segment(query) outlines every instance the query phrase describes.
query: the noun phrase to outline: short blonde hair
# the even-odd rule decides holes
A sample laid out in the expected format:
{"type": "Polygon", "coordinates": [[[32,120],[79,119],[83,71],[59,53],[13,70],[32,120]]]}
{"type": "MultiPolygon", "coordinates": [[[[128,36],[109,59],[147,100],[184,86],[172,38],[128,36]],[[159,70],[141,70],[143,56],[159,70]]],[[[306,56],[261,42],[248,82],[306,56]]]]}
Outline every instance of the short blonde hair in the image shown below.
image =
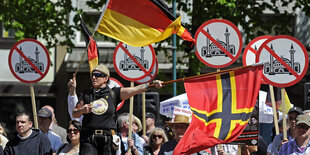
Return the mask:
{"type": "Polygon", "coordinates": [[[153,145],[152,136],[154,135],[155,131],[159,131],[162,136],[163,136],[163,140],[162,144],[168,141],[168,139],[166,135],[164,130],[160,128],[157,127],[152,130],[151,131],[149,135],[149,138],[148,145],[151,146],[153,145]]]}

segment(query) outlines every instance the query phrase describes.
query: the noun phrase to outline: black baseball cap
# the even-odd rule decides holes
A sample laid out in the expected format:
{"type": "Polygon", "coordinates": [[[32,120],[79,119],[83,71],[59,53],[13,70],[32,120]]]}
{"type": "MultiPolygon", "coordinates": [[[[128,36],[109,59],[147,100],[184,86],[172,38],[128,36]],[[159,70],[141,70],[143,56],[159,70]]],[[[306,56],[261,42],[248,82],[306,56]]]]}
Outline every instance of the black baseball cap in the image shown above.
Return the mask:
{"type": "Polygon", "coordinates": [[[291,108],[288,112],[288,114],[293,113],[291,112],[296,112],[300,115],[303,114],[303,110],[299,107],[295,107],[295,106],[291,108]]]}
{"type": "Polygon", "coordinates": [[[156,119],[155,115],[152,113],[151,112],[147,112],[145,117],[147,118],[151,118],[156,119]]]}

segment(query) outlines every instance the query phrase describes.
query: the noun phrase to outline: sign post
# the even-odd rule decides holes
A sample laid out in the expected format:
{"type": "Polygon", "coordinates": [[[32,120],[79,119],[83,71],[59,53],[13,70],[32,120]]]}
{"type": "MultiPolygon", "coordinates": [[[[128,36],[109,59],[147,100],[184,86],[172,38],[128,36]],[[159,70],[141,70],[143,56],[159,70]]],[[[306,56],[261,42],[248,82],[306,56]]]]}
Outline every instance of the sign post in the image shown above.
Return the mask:
{"type": "Polygon", "coordinates": [[[19,80],[24,83],[28,83],[30,87],[31,96],[33,113],[35,128],[38,129],[37,114],[36,109],[35,96],[34,91],[33,84],[39,81],[45,77],[48,72],[50,66],[50,62],[49,53],[45,46],[36,40],[34,39],[25,39],[16,43],[11,49],[9,55],[8,61],[10,70],[14,77],[15,77],[19,80]]]}

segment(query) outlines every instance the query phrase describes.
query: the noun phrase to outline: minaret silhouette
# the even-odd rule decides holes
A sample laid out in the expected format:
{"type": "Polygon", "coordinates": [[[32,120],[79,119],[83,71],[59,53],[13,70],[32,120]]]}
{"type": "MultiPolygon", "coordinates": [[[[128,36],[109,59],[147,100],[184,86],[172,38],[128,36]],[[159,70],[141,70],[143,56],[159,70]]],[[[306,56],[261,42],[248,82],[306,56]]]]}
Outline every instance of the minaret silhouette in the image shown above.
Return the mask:
{"type": "MultiPolygon", "coordinates": [[[[269,75],[275,75],[274,71],[273,58],[273,57],[270,53],[270,71],[269,75]]],[[[270,47],[273,52],[274,50],[273,51],[273,46],[271,43],[271,47],[270,47]]]]}
{"type": "MultiPolygon", "coordinates": [[[[207,57],[211,57],[210,50],[210,40],[207,36],[206,38],[207,44],[207,49],[206,53],[205,53],[201,55],[205,55],[207,57]]],[[[209,30],[207,27],[207,32],[211,37],[211,33],[210,35],[209,30]]]]}
{"type": "Polygon", "coordinates": [[[289,50],[290,54],[291,66],[292,69],[295,70],[294,67],[294,54],[296,51],[296,49],[295,51],[292,43],[291,45],[291,49],[289,50]]]}
{"type": "Polygon", "coordinates": [[[144,65],[144,54],[145,50],[144,47],[142,47],[140,48],[141,58],[141,62],[140,62],[142,66],[146,67],[144,68],[148,67],[144,65]]]}
{"type": "Polygon", "coordinates": [[[227,27],[226,26],[226,30],[224,34],[226,39],[226,50],[229,51],[229,38],[230,34],[227,27]]]}
{"type": "MultiPolygon", "coordinates": [[[[124,51],[124,66],[123,70],[125,71],[128,70],[127,65],[127,55],[124,51]]],[[[125,44],[125,47],[128,51],[127,47],[127,44],[125,44]]]]}
{"type": "Polygon", "coordinates": [[[38,51],[38,47],[36,47],[35,56],[36,54],[36,62],[35,66],[38,67],[39,67],[39,53],[41,52],[38,51]]]}
{"type": "MultiPolygon", "coordinates": [[[[20,64],[18,73],[19,72],[20,73],[24,73],[22,61],[23,61],[23,59],[20,53],[19,58],[19,62],[20,64]]],[[[20,46],[20,51],[23,52],[22,50],[22,46],[20,46]]]]}

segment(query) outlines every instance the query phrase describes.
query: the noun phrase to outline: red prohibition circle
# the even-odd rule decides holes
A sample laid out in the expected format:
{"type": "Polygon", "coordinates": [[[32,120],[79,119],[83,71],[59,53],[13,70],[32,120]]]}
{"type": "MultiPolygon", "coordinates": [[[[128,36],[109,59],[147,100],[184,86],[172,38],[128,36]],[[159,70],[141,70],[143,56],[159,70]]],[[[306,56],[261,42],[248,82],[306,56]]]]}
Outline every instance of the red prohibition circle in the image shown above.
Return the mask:
{"type": "MultiPolygon", "coordinates": [[[[122,48],[124,43],[120,42],[122,43],[119,43],[115,49],[113,56],[113,61],[114,67],[116,71],[120,76],[126,80],[131,81],[135,81],[140,80],[144,78],[149,75],[151,71],[152,71],[155,64],[156,57],[155,54],[154,48],[150,45],[146,46],[150,48],[152,55],[152,63],[148,72],[147,70],[145,73],[146,74],[142,76],[137,78],[132,78],[128,77],[121,73],[121,72],[117,66],[116,61],[116,55],[119,48],[122,48]]],[[[142,66],[138,64],[137,64],[141,69],[142,66]]],[[[129,51],[128,53],[130,54],[129,51]]],[[[125,50],[124,52],[126,52],[125,50]]],[[[131,57],[130,55],[129,57],[131,57]]]]}
{"type": "Polygon", "coordinates": [[[143,79],[141,80],[135,81],[135,83],[139,84],[148,83],[152,81],[156,76],[158,71],[158,62],[156,58],[156,63],[153,69],[154,70],[155,68],[155,70],[154,74],[151,74],[152,72],[147,76],[143,79]],[[150,79],[145,81],[142,81],[147,78],[150,77],[150,79]]]}
{"type": "Polygon", "coordinates": [[[199,34],[202,33],[203,33],[205,27],[210,24],[215,23],[223,23],[228,25],[237,33],[239,40],[239,46],[240,44],[237,54],[236,53],[235,57],[231,58],[231,61],[225,64],[219,65],[217,65],[211,64],[207,62],[199,55],[199,52],[197,49],[195,53],[199,60],[205,64],[206,65],[215,68],[223,68],[228,66],[235,62],[241,53],[242,51],[242,47],[243,45],[241,33],[237,27],[231,22],[227,20],[223,19],[212,19],[207,21],[200,26],[196,32],[195,36],[196,44],[196,48],[198,49],[197,44],[197,39],[199,34]]]}
{"type": "MultiPolygon", "coordinates": [[[[261,40],[266,39],[265,41],[273,36],[267,35],[263,35],[265,36],[261,36],[257,37],[250,42],[246,47],[244,51],[242,59],[243,65],[243,66],[252,65],[250,64],[246,64],[247,57],[246,56],[249,51],[251,51],[255,54],[256,55],[258,50],[257,48],[257,51],[252,51],[253,50],[254,50],[251,46],[256,43],[256,42],[261,40]]],[[[255,59],[254,61],[256,61],[255,59]]]]}
{"type": "Polygon", "coordinates": [[[270,42],[277,39],[287,39],[292,41],[296,43],[302,50],[304,54],[305,58],[305,66],[301,74],[296,77],[296,79],[290,82],[286,83],[277,83],[270,80],[263,74],[263,80],[267,82],[267,83],[272,85],[276,87],[282,88],[291,86],[295,84],[301,80],[303,78],[307,71],[309,62],[309,57],[306,49],[302,43],[300,41],[293,37],[286,35],[279,35],[270,38],[263,43],[260,47],[257,54],[256,59],[256,63],[258,63],[260,61],[259,58],[262,51],[267,45],[270,42]]]}
{"type": "MultiPolygon", "coordinates": [[[[121,81],[120,83],[117,79],[110,77],[110,80],[116,82],[120,87],[124,87],[123,86],[121,83],[121,81]]],[[[122,102],[120,102],[117,106],[116,112],[117,111],[123,106],[125,100],[122,100],[122,102]]]]}
{"type": "Polygon", "coordinates": [[[16,78],[22,82],[27,83],[35,83],[39,81],[45,77],[49,70],[50,66],[50,60],[49,53],[47,49],[43,44],[38,41],[34,39],[27,38],[27,39],[22,40],[18,42],[11,48],[8,59],[9,67],[11,72],[16,78]],[[47,59],[47,66],[44,73],[42,73],[41,77],[37,78],[39,79],[31,80],[31,81],[23,79],[20,77],[15,73],[11,63],[13,51],[14,52],[17,48],[18,50],[17,46],[22,43],[24,42],[33,42],[40,46],[44,51],[46,55],[47,59]]]}

